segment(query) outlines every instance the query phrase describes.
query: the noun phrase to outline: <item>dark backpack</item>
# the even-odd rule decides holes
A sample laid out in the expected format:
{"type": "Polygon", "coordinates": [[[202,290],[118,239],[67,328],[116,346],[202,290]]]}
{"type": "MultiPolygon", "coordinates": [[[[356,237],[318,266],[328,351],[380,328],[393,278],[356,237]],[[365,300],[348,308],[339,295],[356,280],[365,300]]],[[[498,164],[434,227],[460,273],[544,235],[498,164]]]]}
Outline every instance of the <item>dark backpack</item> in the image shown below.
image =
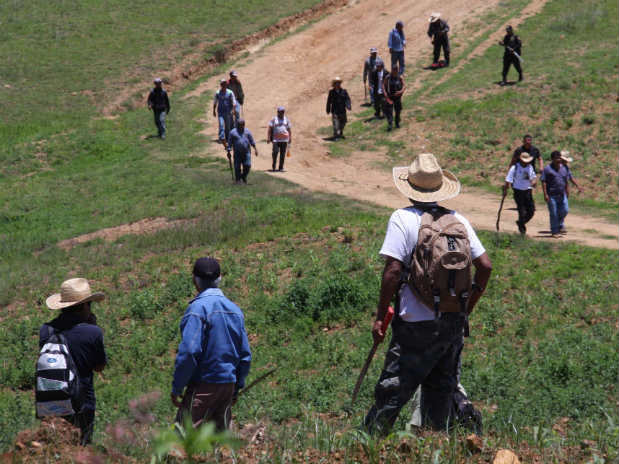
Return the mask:
{"type": "Polygon", "coordinates": [[[437,317],[439,312],[466,312],[468,300],[472,285],[471,269],[472,261],[469,239],[465,226],[447,209],[436,206],[425,210],[422,215],[417,244],[411,259],[410,272],[407,282],[411,289],[429,308],[433,308],[437,317]]]}
{"type": "Polygon", "coordinates": [[[36,417],[40,418],[54,416],[69,416],[78,413],[81,408],[81,397],[79,377],[75,363],[70,353],[67,341],[63,334],[47,326],[51,334],[41,349],[36,366],[35,381],[35,395],[36,417]]]}

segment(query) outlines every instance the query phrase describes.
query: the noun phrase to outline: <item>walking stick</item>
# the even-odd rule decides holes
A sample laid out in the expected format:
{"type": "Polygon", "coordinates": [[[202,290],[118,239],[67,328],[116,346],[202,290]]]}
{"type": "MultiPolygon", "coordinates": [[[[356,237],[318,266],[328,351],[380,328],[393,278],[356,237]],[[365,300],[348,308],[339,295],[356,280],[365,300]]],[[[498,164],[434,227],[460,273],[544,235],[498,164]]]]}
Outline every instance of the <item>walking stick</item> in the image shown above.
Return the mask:
{"type": "Polygon", "coordinates": [[[238,396],[240,396],[246,393],[257,384],[261,382],[274,373],[277,369],[278,368],[273,368],[264,374],[260,376],[250,383],[250,384],[239,391],[238,396]]]}
{"type": "MultiPolygon", "coordinates": [[[[353,390],[351,402],[351,406],[355,403],[360,387],[366,374],[370,364],[377,350],[379,343],[375,341],[371,349],[363,366],[358,379],[353,390]]],[[[382,330],[384,334],[394,315],[394,311],[393,307],[389,306],[387,313],[382,323],[382,330]]]]}
{"type": "Polygon", "coordinates": [[[229,163],[229,167],[231,172],[233,182],[235,179],[236,181],[234,171],[232,164],[231,155],[229,148],[225,150],[227,151],[226,152],[229,163]]]}
{"type": "Polygon", "coordinates": [[[501,200],[500,205],[497,216],[496,227],[496,231],[499,232],[500,217],[504,202],[506,196],[506,192],[504,192],[501,200]]]}

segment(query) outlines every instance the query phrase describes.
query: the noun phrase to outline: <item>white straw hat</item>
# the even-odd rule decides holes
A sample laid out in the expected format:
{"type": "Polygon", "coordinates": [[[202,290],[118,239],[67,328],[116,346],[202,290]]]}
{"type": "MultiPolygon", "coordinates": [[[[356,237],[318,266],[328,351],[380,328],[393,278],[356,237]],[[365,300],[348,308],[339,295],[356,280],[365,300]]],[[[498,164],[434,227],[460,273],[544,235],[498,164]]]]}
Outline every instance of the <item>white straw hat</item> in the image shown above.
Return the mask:
{"type": "Polygon", "coordinates": [[[445,200],[456,197],[460,192],[461,185],[455,176],[450,172],[446,170],[442,170],[433,154],[427,153],[422,153],[407,167],[393,167],[393,180],[398,190],[409,199],[420,202],[436,202],[445,200]]]}
{"type": "Polygon", "coordinates": [[[46,305],[51,309],[63,309],[75,305],[92,301],[102,301],[106,296],[101,292],[93,293],[91,290],[88,280],[81,278],[73,278],[62,283],[60,292],[52,295],[46,299],[46,305]]]}
{"type": "Polygon", "coordinates": [[[529,163],[533,161],[533,157],[528,153],[526,152],[522,152],[520,155],[519,159],[525,163],[529,163]]]}
{"type": "Polygon", "coordinates": [[[561,159],[569,163],[573,162],[573,158],[570,156],[570,152],[566,150],[562,150],[560,153],[561,155],[561,159]]]}
{"type": "Polygon", "coordinates": [[[428,21],[431,23],[436,21],[440,18],[441,14],[440,12],[432,12],[430,16],[428,21]]]}

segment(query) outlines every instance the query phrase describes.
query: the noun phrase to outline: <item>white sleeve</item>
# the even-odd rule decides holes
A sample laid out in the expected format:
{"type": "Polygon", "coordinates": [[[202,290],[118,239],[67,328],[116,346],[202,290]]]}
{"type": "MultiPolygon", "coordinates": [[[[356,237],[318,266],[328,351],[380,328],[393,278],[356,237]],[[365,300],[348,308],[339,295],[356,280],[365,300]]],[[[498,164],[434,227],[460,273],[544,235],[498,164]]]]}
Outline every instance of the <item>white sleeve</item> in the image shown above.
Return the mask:
{"type": "Polygon", "coordinates": [[[471,253],[472,259],[476,259],[485,253],[486,251],[482,244],[468,220],[458,213],[455,214],[458,220],[463,223],[467,231],[471,249],[471,253]]]}
{"type": "MultiPolygon", "coordinates": [[[[385,238],[379,254],[385,258],[390,257],[408,265],[415,245],[417,240],[418,227],[408,230],[402,219],[399,209],[392,214],[389,221],[385,238]]],[[[418,219],[417,215],[413,216],[418,219]]]]}
{"type": "Polygon", "coordinates": [[[510,168],[505,179],[505,181],[513,184],[514,180],[515,165],[514,165],[510,167],[510,168]]]}
{"type": "Polygon", "coordinates": [[[529,165],[529,174],[530,180],[535,179],[537,176],[534,169],[533,169],[532,165],[529,165]]]}

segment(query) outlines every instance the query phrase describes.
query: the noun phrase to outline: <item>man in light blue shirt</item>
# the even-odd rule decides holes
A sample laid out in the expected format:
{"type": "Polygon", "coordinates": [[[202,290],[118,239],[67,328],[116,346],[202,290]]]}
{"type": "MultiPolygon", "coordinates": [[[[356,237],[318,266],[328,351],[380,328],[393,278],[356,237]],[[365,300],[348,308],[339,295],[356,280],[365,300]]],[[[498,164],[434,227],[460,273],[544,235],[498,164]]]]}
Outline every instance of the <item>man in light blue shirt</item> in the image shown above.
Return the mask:
{"type": "Polygon", "coordinates": [[[258,153],[252,133],[246,128],[244,119],[237,120],[237,127],[231,130],[228,139],[228,157],[230,158],[230,150],[234,151],[234,160],[235,180],[238,185],[241,181],[247,185],[247,179],[251,166],[251,146],[254,150],[257,157],[258,153]]]}
{"type": "Polygon", "coordinates": [[[218,117],[219,129],[219,142],[226,147],[227,145],[227,141],[230,131],[234,126],[233,114],[237,104],[234,94],[231,90],[227,88],[228,84],[226,80],[222,79],[220,82],[220,89],[214,94],[213,113],[213,117],[218,117]]]}
{"type": "Polygon", "coordinates": [[[391,66],[398,62],[400,75],[404,74],[405,65],[404,50],[406,45],[406,41],[403,29],[403,22],[398,20],[395,27],[390,33],[388,39],[388,46],[391,56],[391,66]]]}
{"type": "Polygon", "coordinates": [[[250,369],[251,353],[244,323],[244,316],[239,307],[224,296],[218,286],[221,280],[221,272],[219,264],[214,258],[198,258],[193,267],[193,282],[199,294],[190,303],[180,323],[180,328],[182,337],[177,354],[171,392],[171,402],[178,407],[177,421],[182,423],[185,417],[189,416],[194,427],[214,420],[217,430],[227,429],[230,421],[230,408],[239,390],[243,388],[250,369]]]}

